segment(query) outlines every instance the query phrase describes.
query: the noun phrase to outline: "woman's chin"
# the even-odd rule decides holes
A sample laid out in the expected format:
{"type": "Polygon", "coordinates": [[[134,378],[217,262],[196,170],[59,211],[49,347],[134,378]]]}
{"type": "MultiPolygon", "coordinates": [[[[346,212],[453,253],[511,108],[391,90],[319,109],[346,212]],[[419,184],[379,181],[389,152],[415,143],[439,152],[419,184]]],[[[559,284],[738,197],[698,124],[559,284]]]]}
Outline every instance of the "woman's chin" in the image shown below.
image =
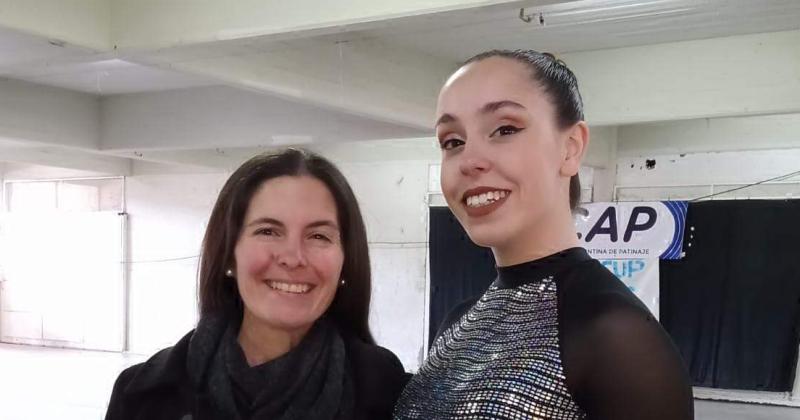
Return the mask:
{"type": "Polygon", "coordinates": [[[469,226],[466,230],[471,241],[477,245],[482,247],[493,248],[497,248],[508,238],[508,234],[503,232],[502,230],[495,226],[494,227],[488,224],[477,226],[469,226]]]}
{"type": "Polygon", "coordinates": [[[316,321],[319,317],[313,315],[305,312],[283,311],[277,314],[272,313],[266,314],[257,314],[256,318],[259,321],[274,328],[287,331],[292,331],[306,329],[310,328],[316,321]]]}

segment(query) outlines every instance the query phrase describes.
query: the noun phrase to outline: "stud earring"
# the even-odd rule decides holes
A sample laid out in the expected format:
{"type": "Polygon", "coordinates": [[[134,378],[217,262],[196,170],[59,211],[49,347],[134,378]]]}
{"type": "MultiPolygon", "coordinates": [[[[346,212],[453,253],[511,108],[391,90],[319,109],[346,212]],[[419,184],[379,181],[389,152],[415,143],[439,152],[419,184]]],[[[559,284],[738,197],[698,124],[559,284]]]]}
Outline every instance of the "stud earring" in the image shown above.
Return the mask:
{"type": "Polygon", "coordinates": [[[346,283],[345,279],[341,279],[340,283],[340,287],[344,287],[346,284],[346,283]]]}
{"type": "Polygon", "coordinates": [[[225,273],[226,276],[230,278],[233,278],[233,273],[232,269],[228,269],[225,273]]]}

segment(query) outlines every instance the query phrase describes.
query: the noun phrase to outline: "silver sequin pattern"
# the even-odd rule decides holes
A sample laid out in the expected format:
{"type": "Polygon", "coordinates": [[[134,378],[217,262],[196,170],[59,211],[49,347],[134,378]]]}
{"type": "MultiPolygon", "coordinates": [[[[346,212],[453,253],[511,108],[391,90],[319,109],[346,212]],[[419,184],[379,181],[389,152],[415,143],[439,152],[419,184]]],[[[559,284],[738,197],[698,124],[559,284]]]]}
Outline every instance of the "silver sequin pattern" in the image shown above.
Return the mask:
{"type": "Polygon", "coordinates": [[[557,285],[551,276],[542,280],[509,289],[499,288],[493,284],[475,305],[434,342],[427,359],[403,392],[395,411],[395,419],[527,419],[562,420],[585,419],[586,415],[578,406],[567,389],[560,356],[557,308],[557,285]]]}

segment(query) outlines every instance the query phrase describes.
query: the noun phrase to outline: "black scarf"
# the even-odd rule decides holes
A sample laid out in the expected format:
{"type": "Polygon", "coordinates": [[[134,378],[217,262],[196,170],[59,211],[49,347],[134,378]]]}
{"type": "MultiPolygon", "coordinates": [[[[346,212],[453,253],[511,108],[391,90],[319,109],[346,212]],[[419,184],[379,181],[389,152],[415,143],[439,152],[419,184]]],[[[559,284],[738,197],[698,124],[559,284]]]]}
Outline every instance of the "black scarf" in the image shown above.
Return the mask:
{"type": "Polygon", "coordinates": [[[335,325],[324,318],[317,321],[298,346],[279,358],[255,367],[249,367],[237,340],[241,317],[222,314],[203,317],[200,321],[190,342],[187,363],[190,376],[199,390],[208,394],[216,409],[220,418],[236,420],[255,419],[270,419],[291,420],[295,419],[326,420],[349,419],[353,417],[354,396],[352,380],[346,367],[345,345],[335,325]]]}

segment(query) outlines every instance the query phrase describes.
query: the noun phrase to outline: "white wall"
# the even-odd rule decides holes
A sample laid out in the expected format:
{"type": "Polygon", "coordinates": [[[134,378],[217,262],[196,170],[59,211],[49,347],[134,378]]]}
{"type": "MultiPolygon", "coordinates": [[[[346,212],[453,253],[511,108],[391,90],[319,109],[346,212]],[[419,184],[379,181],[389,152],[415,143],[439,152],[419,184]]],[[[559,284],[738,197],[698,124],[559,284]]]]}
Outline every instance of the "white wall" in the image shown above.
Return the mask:
{"type": "Polygon", "coordinates": [[[619,185],[636,185],[697,184],[752,183],[779,176],[800,170],[800,148],[794,149],[727,152],[706,152],[670,155],[652,155],[644,158],[634,157],[619,157],[620,166],[618,174],[619,185]],[[651,170],[643,168],[646,159],[656,160],[656,167],[651,170]]]}
{"type": "MultiPolygon", "coordinates": [[[[800,114],[737,118],[703,119],[618,127],[617,186],[620,192],[619,199],[695,198],[711,193],[710,184],[716,184],[715,192],[732,188],[739,184],[753,183],[800,171],[800,114]],[[655,160],[655,168],[647,169],[646,160],[655,160]]],[[[800,189],[792,184],[776,186],[760,186],[738,192],[736,197],[800,197],[800,189]]],[[[788,183],[800,182],[800,176],[784,180],[788,183]]]]}
{"type": "MultiPolygon", "coordinates": [[[[122,220],[114,213],[92,215],[70,214],[62,213],[33,221],[23,212],[15,217],[13,226],[0,226],[0,233],[11,247],[0,259],[5,259],[8,276],[17,267],[15,279],[7,278],[1,289],[0,310],[4,341],[39,345],[68,346],[112,350],[122,350],[122,270],[119,264],[121,257],[122,220]],[[36,266],[23,273],[19,272],[20,263],[37,251],[50,263],[36,266]],[[79,231],[92,240],[65,247],[65,238],[71,238],[79,231]],[[53,279],[52,267],[59,267],[58,274],[68,281],[49,283],[47,279],[53,279]],[[104,311],[109,315],[102,317],[91,317],[92,312],[104,311]],[[60,234],[48,240],[43,232],[60,234]],[[37,294],[35,290],[48,289],[50,294],[37,294]],[[85,293],[86,288],[96,291],[94,295],[85,293]],[[74,283],[74,279],[82,279],[81,284],[74,283]]],[[[96,177],[101,175],[96,172],[3,162],[1,181],[96,177]]],[[[100,210],[101,194],[88,185],[104,186],[99,180],[60,185],[60,209],[92,208],[100,210]]],[[[107,190],[102,195],[102,203],[114,208],[112,201],[119,205],[121,194],[115,196],[107,190]]],[[[0,213],[6,212],[4,201],[0,213]]],[[[122,185],[121,180],[116,179],[117,187],[122,185]]],[[[3,274],[0,266],[0,281],[3,274]]],[[[50,193],[57,191],[51,188],[50,193]]]]}
{"type": "MultiPolygon", "coordinates": [[[[223,173],[204,173],[199,169],[143,163],[136,163],[134,175],[126,178],[127,242],[126,259],[129,296],[128,305],[128,348],[133,353],[150,354],[161,348],[172,345],[184,334],[195,326],[197,310],[196,285],[197,257],[208,216],[219,189],[226,178],[223,173]]],[[[105,175],[95,172],[28,164],[4,163],[3,179],[8,180],[25,180],[93,177],[105,175]]]]}
{"type": "Polygon", "coordinates": [[[143,172],[139,166],[139,172],[126,179],[126,201],[128,220],[129,347],[131,352],[145,354],[152,353],[158,349],[172,345],[195,325],[197,318],[197,298],[196,279],[198,258],[202,236],[215,199],[226,178],[223,173],[168,173],[164,170],[143,172]]]}
{"type": "MultiPolygon", "coordinates": [[[[0,162],[0,213],[4,213],[6,210],[6,201],[5,180],[6,162],[0,162]]],[[[4,271],[1,261],[0,263],[0,282],[2,282],[4,277],[4,271]]],[[[0,284],[0,293],[2,293],[2,287],[0,284]]],[[[1,306],[0,310],[2,310],[1,306]]]]}
{"type": "MultiPolygon", "coordinates": [[[[591,185],[593,189],[593,197],[594,201],[611,201],[613,194],[614,186],[616,182],[617,168],[618,140],[619,136],[618,127],[614,126],[598,127],[595,126],[590,128],[590,142],[589,149],[584,160],[584,165],[592,168],[591,185]]],[[[586,183],[585,177],[582,173],[581,180],[583,186],[590,185],[586,183]]]]}
{"type": "Polygon", "coordinates": [[[358,198],[367,227],[373,278],[373,295],[371,311],[371,327],[377,341],[395,352],[407,369],[416,370],[423,354],[425,323],[427,310],[425,303],[426,291],[427,221],[428,207],[426,202],[429,161],[382,161],[366,163],[339,163],[340,168],[351,183],[358,198]]]}

